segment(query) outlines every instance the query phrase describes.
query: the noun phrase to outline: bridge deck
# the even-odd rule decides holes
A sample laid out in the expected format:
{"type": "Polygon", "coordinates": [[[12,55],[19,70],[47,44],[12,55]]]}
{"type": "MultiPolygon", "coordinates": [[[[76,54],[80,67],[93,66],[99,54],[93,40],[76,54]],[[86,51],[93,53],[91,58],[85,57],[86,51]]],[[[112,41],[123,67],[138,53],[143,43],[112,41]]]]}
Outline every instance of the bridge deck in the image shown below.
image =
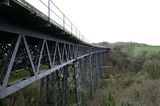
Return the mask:
{"type": "Polygon", "coordinates": [[[69,41],[76,43],[79,43],[86,44],[86,43],[79,39],[78,38],[78,37],[74,35],[66,29],[62,28],[64,27],[62,26],[52,19],[48,20],[48,17],[44,14],[28,3],[23,0],[11,0],[9,6],[7,5],[0,5],[0,10],[4,10],[2,11],[0,11],[0,16],[1,20],[14,24],[15,24],[23,28],[25,28],[40,31],[45,34],[47,34],[55,37],[58,38],[69,41]]]}

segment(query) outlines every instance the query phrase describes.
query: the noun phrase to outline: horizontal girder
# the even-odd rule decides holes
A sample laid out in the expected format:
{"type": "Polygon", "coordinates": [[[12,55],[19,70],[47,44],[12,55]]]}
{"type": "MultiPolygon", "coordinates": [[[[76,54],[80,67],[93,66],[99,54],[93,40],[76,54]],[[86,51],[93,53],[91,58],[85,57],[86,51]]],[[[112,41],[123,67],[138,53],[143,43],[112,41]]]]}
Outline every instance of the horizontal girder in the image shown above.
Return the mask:
{"type": "Polygon", "coordinates": [[[76,44],[72,42],[69,42],[53,38],[51,39],[47,38],[44,34],[38,36],[32,35],[34,32],[29,35],[23,34],[13,33],[12,30],[9,34],[9,30],[6,32],[1,30],[0,32],[4,40],[0,41],[0,50],[1,55],[0,60],[1,80],[0,97],[1,99],[11,94],[40,79],[70,64],[73,64],[73,62],[80,59],[80,58],[84,58],[89,55],[102,53],[108,51],[108,49],[99,48],[80,44],[76,44]],[[27,72],[30,74],[24,77],[12,80],[15,75],[19,73],[27,72]]]}

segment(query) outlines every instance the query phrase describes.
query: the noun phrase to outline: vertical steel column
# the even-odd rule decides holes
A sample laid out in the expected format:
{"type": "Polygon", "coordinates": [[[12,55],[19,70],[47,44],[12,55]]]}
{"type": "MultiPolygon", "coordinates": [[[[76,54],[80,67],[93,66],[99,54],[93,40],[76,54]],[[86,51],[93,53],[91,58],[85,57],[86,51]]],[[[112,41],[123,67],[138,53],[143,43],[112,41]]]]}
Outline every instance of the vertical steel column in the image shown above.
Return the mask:
{"type": "Polygon", "coordinates": [[[53,106],[57,106],[57,101],[55,100],[57,100],[56,87],[56,77],[55,73],[52,73],[51,78],[52,76],[51,87],[51,92],[52,98],[51,98],[53,102],[52,101],[53,105],[53,106]]]}
{"type": "Polygon", "coordinates": [[[107,63],[108,57],[107,56],[108,52],[104,52],[104,57],[105,55],[104,61],[105,61],[104,65],[108,64],[107,63]]]}
{"type": "Polygon", "coordinates": [[[95,66],[96,64],[95,68],[96,66],[95,72],[96,70],[96,78],[97,84],[97,88],[99,88],[99,75],[98,71],[99,73],[98,62],[98,53],[96,53],[95,56],[95,66]]]}
{"type": "Polygon", "coordinates": [[[86,73],[84,62],[84,58],[82,58],[81,61],[81,68],[82,74],[81,72],[82,77],[81,75],[82,79],[81,80],[83,81],[81,81],[83,85],[85,82],[85,74],[86,76],[85,72],[86,73]]]}
{"type": "Polygon", "coordinates": [[[76,90],[77,104],[78,106],[82,106],[80,92],[80,86],[79,77],[80,79],[79,74],[79,70],[80,72],[79,66],[79,62],[77,59],[73,64],[74,75],[75,83],[76,90]]]}
{"type": "Polygon", "coordinates": [[[89,67],[90,75],[90,79],[91,83],[90,81],[91,85],[91,96],[94,97],[94,86],[93,83],[94,85],[93,80],[93,71],[92,73],[93,69],[92,66],[93,68],[92,64],[93,66],[92,61],[92,56],[93,58],[92,53],[91,56],[90,54],[88,58],[89,60],[89,67]]]}
{"type": "Polygon", "coordinates": [[[46,96],[47,91],[46,88],[47,88],[46,85],[46,78],[42,78],[40,82],[40,104],[45,105],[45,103],[47,102],[46,99],[47,101],[46,96]]]}
{"type": "Polygon", "coordinates": [[[47,90],[43,92],[46,92],[46,96],[45,99],[46,97],[46,102],[47,104],[51,104],[51,82],[50,84],[51,80],[51,76],[50,78],[51,75],[47,75],[49,76],[45,77],[46,79],[46,84],[45,82],[46,88],[45,90],[47,90]]]}
{"type": "Polygon", "coordinates": [[[96,63],[95,58],[95,54],[92,54],[92,58],[91,56],[92,62],[91,60],[92,68],[92,77],[93,83],[93,87],[94,93],[96,91],[97,87],[96,73],[96,65],[95,61],[96,63]]]}
{"type": "MultiPolygon", "coordinates": [[[[98,70],[97,74],[98,72],[98,77],[99,79],[102,78],[101,73],[101,58],[100,57],[101,53],[97,53],[97,68],[98,70]]],[[[101,83],[99,80],[99,86],[100,88],[101,83]]]]}
{"type": "Polygon", "coordinates": [[[83,59],[79,59],[80,65],[79,63],[80,71],[80,80],[79,78],[80,82],[80,85],[82,85],[83,81],[83,67],[85,67],[81,64],[83,64],[83,59]]]}
{"type": "Polygon", "coordinates": [[[99,68],[100,66],[99,73],[99,74],[102,79],[102,70],[103,60],[102,56],[103,58],[103,54],[101,53],[99,53],[99,68]]]}
{"type": "Polygon", "coordinates": [[[67,97],[67,91],[68,85],[67,87],[68,77],[67,79],[68,73],[68,66],[67,66],[63,68],[64,70],[62,71],[64,71],[63,75],[63,79],[62,90],[62,105],[64,106],[68,106],[67,97]]]}
{"type": "Polygon", "coordinates": [[[57,99],[56,103],[57,101],[57,106],[61,106],[62,104],[62,91],[61,93],[62,89],[62,84],[61,86],[62,81],[61,76],[62,78],[62,72],[61,74],[62,69],[60,69],[56,71],[56,75],[57,87],[57,99]]]}

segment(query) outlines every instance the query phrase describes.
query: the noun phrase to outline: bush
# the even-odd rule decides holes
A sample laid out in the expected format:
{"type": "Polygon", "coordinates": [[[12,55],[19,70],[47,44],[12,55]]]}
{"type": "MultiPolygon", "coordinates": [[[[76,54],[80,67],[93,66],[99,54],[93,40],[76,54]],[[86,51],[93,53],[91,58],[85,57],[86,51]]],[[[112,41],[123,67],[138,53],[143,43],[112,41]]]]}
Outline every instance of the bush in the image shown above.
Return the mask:
{"type": "Polygon", "coordinates": [[[123,102],[122,101],[121,106],[130,106],[129,102],[123,102]]]}
{"type": "Polygon", "coordinates": [[[143,86],[141,90],[140,89],[141,95],[141,101],[143,102],[141,102],[143,106],[159,106],[160,102],[160,85],[159,80],[149,80],[151,81],[147,81],[147,84],[143,86]]]}
{"type": "Polygon", "coordinates": [[[134,80],[130,79],[126,81],[121,85],[122,87],[123,88],[127,88],[131,86],[133,84],[134,80]]]}
{"type": "Polygon", "coordinates": [[[142,97],[142,95],[140,91],[135,89],[133,92],[133,98],[137,101],[139,101],[142,97]]]}
{"type": "Polygon", "coordinates": [[[116,95],[115,91],[110,91],[112,92],[108,92],[103,95],[102,98],[101,106],[116,106],[116,95]]]}
{"type": "Polygon", "coordinates": [[[83,106],[87,106],[88,99],[87,96],[87,91],[81,89],[80,93],[81,97],[81,101],[83,106]]]}
{"type": "Polygon", "coordinates": [[[160,52],[148,52],[145,57],[146,60],[152,60],[156,59],[160,60],[160,52]]]}
{"type": "Polygon", "coordinates": [[[151,79],[155,79],[160,78],[160,64],[158,60],[154,59],[155,60],[149,60],[144,63],[144,69],[148,74],[151,79]]]}

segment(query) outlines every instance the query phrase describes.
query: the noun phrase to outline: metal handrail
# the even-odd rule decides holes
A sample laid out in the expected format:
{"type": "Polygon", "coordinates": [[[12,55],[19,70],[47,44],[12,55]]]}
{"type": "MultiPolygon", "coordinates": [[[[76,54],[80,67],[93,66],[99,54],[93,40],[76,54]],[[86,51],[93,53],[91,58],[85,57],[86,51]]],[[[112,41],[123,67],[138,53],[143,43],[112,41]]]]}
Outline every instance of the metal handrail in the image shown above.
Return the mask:
{"type": "MultiPolygon", "coordinates": [[[[83,41],[85,40],[80,38],[85,38],[83,37],[85,36],[82,37],[82,35],[75,25],[70,21],[68,17],[66,17],[66,15],[56,6],[52,0],[48,0],[48,5],[46,4],[41,0],[39,0],[48,10],[48,14],[49,20],[48,20],[49,22],[51,18],[52,19],[55,20],[51,17],[51,13],[52,13],[58,18],[62,21],[63,25],[62,24],[63,30],[68,30],[71,34],[72,35],[73,35],[79,39],[83,41]],[[60,11],[60,15],[61,13],[63,17],[61,17],[57,14],[51,9],[51,5],[55,7],[58,11],[59,13],[60,11]],[[69,27],[69,29],[66,28],[69,27]]],[[[60,24],[59,22],[58,24],[60,24]]]]}
{"type": "MultiPolygon", "coordinates": [[[[58,16],[54,11],[51,10],[42,0],[39,0],[46,7],[48,8],[48,11],[51,11],[49,12],[48,16],[50,16],[50,12],[51,12],[56,15],[57,17],[63,21],[63,19],[61,19],[61,17],[58,16]]],[[[50,17],[49,17],[50,18],[50,17]]]]}

